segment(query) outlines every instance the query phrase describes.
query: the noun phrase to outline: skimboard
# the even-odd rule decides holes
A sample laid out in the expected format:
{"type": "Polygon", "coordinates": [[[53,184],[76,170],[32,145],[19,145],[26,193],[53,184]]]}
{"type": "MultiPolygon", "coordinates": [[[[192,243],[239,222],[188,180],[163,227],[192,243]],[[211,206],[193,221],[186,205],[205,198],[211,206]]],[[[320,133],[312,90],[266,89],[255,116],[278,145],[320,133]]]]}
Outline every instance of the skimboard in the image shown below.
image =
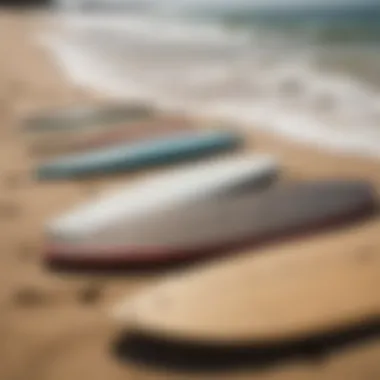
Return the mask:
{"type": "Polygon", "coordinates": [[[131,120],[139,120],[152,117],[156,114],[155,108],[142,104],[110,104],[105,105],[93,105],[66,107],[49,111],[31,116],[23,122],[23,131],[30,133],[51,133],[74,131],[83,128],[93,128],[100,125],[125,122],[131,120]]]}
{"type": "Polygon", "coordinates": [[[315,245],[287,246],[258,255],[246,254],[194,270],[189,270],[162,280],[153,287],[121,302],[112,309],[111,315],[123,328],[166,341],[223,346],[251,345],[260,347],[283,342],[302,341],[347,330],[362,323],[380,320],[380,298],[378,292],[380,285],[380,254],[377,249],[363,259],[361,251],[350,245],[338,244],[336,240],[333,244],[315,245]]]}
{"type": "Polygon", "coordinates": [[[241,136],[233,132],[217,130],[209,131],[178,132],[169,136],[138,142],[101,149],[91,150],[90,152],[65,156],[42,164],[36,169],[36,177],[41,180],[67,179],[71,178],[136,170],[148,167],[175,163],[204,157],[230,150],[237,148],[242,142],[241,136]]]}
{"type": "Polygon", "coordinates": [[[118,124],[113,126],[103,125],[99,128],[95,128],[73,131],[66,133],[60,133],[57,137],[57,133],[52,133],[47,136],[43,135],[39,137],[30,143],[30,153],[40,156],[57,156],[72,153],[78,153],[95,149],[119,144],[125,142],[131,142],[164,136],[181,131],[189,131],[195,128],[195,124],[184,118],[171,115],[159,116],[146,120],[131,121],[118,124]]]}
{"type": "MultiPolygon", "coordinates": [[[[269,188],[264,191],[243,191],[217,195],[189,202],[180,202],[170,207],[159,207],[150,211],[135,214],[125,212],[126,217],[113,218],[112,222],[92,217],[90,212],[87,222],[79,217],[68,219],[49,231],[49,245],[47,249],[47,260],[58,263],[71,263],[79,265],[100,265],[118,263],[122,264],[143,263],[159,263],[183,261],[223,254],[235,249],[307,232],[329,226],[347,223],[371,213],[376,209],[376,202],[371,188],[367,183],[351,181],[323,181],[286,184],[269,188]]],[[[101,214],[107,208],[98,206],[97,212],[101,214]]]]}
{"type": "Polygon", "coordinates": [[[82,205],[51,220],[46,227],[49,246],[71,242],[76,239],[95,233],[99,230],[117,228],[128,224],[132,221],[148,217],[152,214],[161,213],[179,206],[216,196],[228,195],[245,191],[260,191],[271,185],[277,180],[281,170],[275,157],[264,155],[245,155],[243,156],[225,157],[191,165],[186,165],[178,169],[174,169],[142,179],[135,183],[111,190],[82,205]]]}

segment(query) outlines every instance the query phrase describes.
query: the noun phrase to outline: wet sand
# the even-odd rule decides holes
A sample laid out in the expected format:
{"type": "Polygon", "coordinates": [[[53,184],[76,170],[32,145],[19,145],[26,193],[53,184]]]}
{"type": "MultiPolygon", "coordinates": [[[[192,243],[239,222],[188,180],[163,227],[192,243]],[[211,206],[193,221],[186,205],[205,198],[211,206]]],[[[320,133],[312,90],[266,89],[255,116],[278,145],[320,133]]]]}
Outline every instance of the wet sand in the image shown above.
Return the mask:
{"type": "MultiPolygon", "coordinates": [[[[121,362],[112,353],[112,344],[117,336],[117,330],[107,318],[107,308],[120,298],[155,280],[161,273],[138,276],[127,275],[115,277],[85,274],[79,275],[55,274],[43,268],[40,261],[43,223],[46,219],[89,197],[112,184],[134,179],[138,174],[73,182],[39,183],[33,180],[30,169],[35,161],[28,155],[25,142],[18,128],[20,120],[29,112],[49,107],[101,101],[101,94],[94,94],[70,85],[44,51],[32,43],[33,32],[41,25],[41,16],[28,14],[0,13],[0,253],[0,308],[0,379],[5,380],[66,380],[79,378],[97,380],[203,379],[210,378],[216,379],[323,380],[380,380],[380,336],[356,342],[316,360],[298,359],[271,366],[263,371],[245,370],[236,372],[199,375],[159,371],[121,362]]],[[[368,179],[380,189],[380,161],[335,155],[266,135],[253,133],[247,137],[247,149],[276,153],[283,160],[285,177],[295,179],[336,177],[368,179]]],[[[380,250],[380,220],[376,218],[342,230],[307,238],[302,249],[330,249],[331,242],[378,257],[380,250]]]]}

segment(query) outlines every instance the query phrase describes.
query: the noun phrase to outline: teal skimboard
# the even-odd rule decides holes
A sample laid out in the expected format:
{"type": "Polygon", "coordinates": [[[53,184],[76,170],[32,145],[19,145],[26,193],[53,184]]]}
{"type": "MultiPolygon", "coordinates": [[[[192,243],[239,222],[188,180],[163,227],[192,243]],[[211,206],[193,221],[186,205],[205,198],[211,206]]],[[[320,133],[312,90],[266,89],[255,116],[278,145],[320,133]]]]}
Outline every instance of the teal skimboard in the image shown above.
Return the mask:
{"type": "Polygon", "coordinates": [[[39,166],[36,171],[37,178],[41,180],[50,180],[67,179],[87,176],[107,174],[136,170],[153,166],[169,164],[208,156],[237,148],[242,142],[241,136],[231,131],[222,130],[214,131],[192,132],[185,132],[174,134],[169,137],[153,139],[147,141],[120,145],[110,148],[93,150],[90,152],[61,157],[45,163],[39,166]]]}
{"type": "Polygon", "coordinates": [[[90,105],[69,107],[65,107],[37,114],[26,119],[23,123],[23,131],[30,133],[52,133],[74,131],[117,123],[134,120],[139,120],[154,117],[156,110],[150,106],[142,104],[107,104],[103,105],[90,105]]]}

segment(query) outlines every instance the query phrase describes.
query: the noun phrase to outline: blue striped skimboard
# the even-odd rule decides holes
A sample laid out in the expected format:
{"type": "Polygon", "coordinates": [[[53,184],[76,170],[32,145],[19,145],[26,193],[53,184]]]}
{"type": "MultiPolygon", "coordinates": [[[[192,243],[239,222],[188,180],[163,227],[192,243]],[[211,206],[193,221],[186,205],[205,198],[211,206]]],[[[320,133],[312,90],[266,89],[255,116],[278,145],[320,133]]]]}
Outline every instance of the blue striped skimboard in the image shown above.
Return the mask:
{"type": "Polygon", "coordinates": [[[179,133],[166,138],[162,138],[131,144],[125,144],[110,148],[95,150],[90,152],[67,156],[62,157],[43,164],[38,167],[36,171],[37,178],[41,180],[67,179],[71,178],[129,171],[140,169],[147,167],[174,163],[203,157],[229,150],[237,148],[242,142],[241,136],[231,131],[220,130],[218,131],[188,132],[179,133]]]}

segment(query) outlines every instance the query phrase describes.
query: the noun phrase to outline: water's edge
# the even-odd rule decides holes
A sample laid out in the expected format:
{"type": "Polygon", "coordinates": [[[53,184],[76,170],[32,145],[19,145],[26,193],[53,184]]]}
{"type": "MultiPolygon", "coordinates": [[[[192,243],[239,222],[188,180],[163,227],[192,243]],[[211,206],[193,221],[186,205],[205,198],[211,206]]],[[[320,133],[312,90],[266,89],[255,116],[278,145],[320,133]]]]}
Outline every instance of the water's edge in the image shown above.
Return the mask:
{"type": "Polygon", "coordinates": [[[221,118],[234,122],[239,128],[256,128],[281,135],[294,140],[337,152],[370,157],[380,157],[380,93],[376,87],[372,87],[356,78],[334,72],[326,72],[317,67],[314,60],[317,50],[312,47],[308,49],[289,46],[282,51],[276,46],[265,50],[255,40],[256,35],[235,34],[231,37],[223,30],[212,27],[180,25],[164,25],[156,20],[124,16],[112,17],[75,15],[64,17],[63,23],[65,32],[45,33],[36,37],[50,52],[69,80],[78,85],[87,87],[111,97],[152,101],[164,108],[173,108],[200,115],[221,118]]]}

